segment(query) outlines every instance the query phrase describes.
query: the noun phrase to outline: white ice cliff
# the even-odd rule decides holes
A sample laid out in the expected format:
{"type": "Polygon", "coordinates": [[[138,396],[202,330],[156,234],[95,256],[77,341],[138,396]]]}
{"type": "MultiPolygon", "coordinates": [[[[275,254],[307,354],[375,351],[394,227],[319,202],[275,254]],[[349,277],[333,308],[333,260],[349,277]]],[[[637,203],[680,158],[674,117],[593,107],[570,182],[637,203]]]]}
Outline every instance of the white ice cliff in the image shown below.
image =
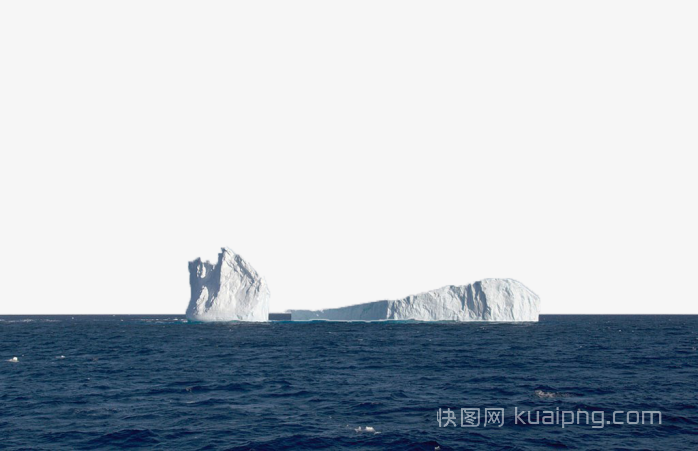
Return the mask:
{"type": "Polygon", "coordinates": [[[293,321],[319,320],[352,321],[400,320],[440,321],[538,321],[540,306],[540,300],[538,296],[518,281],[510,279],[485,279],[471,284],[460,286],[447,286],[436,290],[409,296],[403,299],[379,301],[339,308],[312,311],[306,310],[291,310],[293,321]]]}
{"type": "Polygon", "coordinates": [[[194,321],[268,321],[268,316],[270,292],[264,278],[259,275],[252,266],[240,256],[227,248],[223,248],[219,254],[217,263],[204,262],[199,258],[189,263],[191,298],[186,314],[188,319],[194,321]]]}

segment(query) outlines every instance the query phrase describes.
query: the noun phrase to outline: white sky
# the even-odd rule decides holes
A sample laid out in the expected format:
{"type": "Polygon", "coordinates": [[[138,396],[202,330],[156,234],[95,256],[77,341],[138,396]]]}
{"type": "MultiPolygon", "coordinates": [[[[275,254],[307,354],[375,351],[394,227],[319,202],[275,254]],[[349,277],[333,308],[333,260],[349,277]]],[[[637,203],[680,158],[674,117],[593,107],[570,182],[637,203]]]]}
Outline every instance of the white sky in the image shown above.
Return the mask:
{"type": "Polygon", "coordinates": [[[514,277],[542,296],[543,313],[698,313],[697,276],[698,25],[698,3],[691,1],[346,1],[92,1],[0,2],[0,314],[81,313],[184,313],[189,297],[187,262],[197,257],[213,259],[221,246],[231,246],[267,278],[272,294],[272,310],[331,307],[400,297],[450,284],[463,284],[487,277],[514,277]]]}

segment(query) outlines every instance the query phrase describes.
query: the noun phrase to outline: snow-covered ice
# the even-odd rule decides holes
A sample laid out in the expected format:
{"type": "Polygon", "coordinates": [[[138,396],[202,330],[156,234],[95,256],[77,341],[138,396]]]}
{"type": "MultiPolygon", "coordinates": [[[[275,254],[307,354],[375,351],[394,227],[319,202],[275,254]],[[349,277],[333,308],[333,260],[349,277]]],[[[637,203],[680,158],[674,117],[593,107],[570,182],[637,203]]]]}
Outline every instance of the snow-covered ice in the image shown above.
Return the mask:
{"type": "Polygon", "coordinates": [[[194,321],[267,321],[268,317],[270,293],[266,282],[248,262],[228,248],[222,248],[216,263],[204,262],[199,258],[189,263],[191,298],[186,314],[188,319],[194,321]]]}
{"type": "Polygon", "coordinates": [[[339,308],[312,311],[308,310],[291,310],[293,321],[320,320],[351,321],[406,320],[433,321],[500,321],[505,322],[538,321],[541,301],[537,295],[518,281],[511,279],[485,279],[471,284],[459,286],[448,286],[435,290],[409,296],[403,299],[379,301],[339,308]]]}
{"type": "MultiPolygon", "coordinates": [[[[345,307],[320,310],[290,310],[292,321],[320,320],[349,321],[411,320],[424,321],[496,321],[503,322],[538,321],[541,301],[537,295],[518,281],[511,279],[485,279],[471,284],[458,286],[453,285],[395,300],[384,300],[345,307]]],[[[199,258],[189,263],[191,298],[186,314],[188,319],[194,321],[268,321],[270,292],[266,282],[248,262],[228,248],[222,248],[216,263],[204,262],[199,258]]]]}

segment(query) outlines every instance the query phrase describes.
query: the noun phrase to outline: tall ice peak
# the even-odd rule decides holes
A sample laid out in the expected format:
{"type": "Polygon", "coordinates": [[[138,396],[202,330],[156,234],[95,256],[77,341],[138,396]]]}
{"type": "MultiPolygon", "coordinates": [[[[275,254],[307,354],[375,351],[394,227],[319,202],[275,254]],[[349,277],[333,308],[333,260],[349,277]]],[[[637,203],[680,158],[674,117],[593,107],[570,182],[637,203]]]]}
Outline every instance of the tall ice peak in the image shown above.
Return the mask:
{"type": "Polygon", "coordinates": [[[224,247],[219,254],[216,263],[204,262],[199,258],[189,263],[191,298],[186,314],[188,319],[194,321],[267,321],[268,317],[270,293],[266,282],[248,262],[229,248],[224,247]]]}

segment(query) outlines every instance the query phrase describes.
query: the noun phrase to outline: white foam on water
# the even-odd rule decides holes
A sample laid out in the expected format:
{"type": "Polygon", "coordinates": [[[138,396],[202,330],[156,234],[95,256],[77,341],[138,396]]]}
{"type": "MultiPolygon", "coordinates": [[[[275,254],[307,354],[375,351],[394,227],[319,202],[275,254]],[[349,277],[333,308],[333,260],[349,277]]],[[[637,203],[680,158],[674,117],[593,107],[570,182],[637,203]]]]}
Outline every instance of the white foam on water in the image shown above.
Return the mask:
{"type": "Polygon", "coordinates": [[[360,425],[359,427],[353,430],[358,433],[364,432],[362,433],[369,433],[378,434],[380,433],[376,431],[374,427],[368,426],[362,429],[362,428],[360,425]]]}
{"type": "Polygon", "coordinates": [[[552,392],[548,392],[541,390],[535,390],[534,393],[537,397],[545,399],[546,398],[553,398],[566,397],[571,396],[567,393],[552,392]]]}

